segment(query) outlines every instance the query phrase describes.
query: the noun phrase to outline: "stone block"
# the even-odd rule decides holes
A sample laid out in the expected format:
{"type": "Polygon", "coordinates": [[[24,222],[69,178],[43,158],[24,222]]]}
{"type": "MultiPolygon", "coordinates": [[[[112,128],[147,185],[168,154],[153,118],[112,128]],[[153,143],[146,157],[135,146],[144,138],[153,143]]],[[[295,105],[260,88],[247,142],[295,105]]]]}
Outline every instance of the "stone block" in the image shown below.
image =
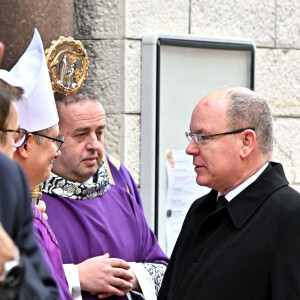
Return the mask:
{"type": "Polygon", "coordinates": [[[278,118],[274,117],[274,148],[273,153],[272,160],[282,163],[288,180],[290,184],[295,185],[300,184],[300,153],[299,149],[300,141],[300,135],[298,134],[300,130],[300,119],[282,118],[278,118]]]}
{"type": "Polygon", "coordinates": [[[150,1],[138,0],[130,0],[126,2],[126,37],[135,38],[141,38],[143,34],[151,32],[168,33],[178,33],[185,34],[189,33],[189,1],[183,0],[154,0],[150,1]]]}
{"type": "Polygon", "coordinates": [[[283,0],[277,1],[276,10],[276,47],[300,48],[300,41],[299,37],[300,29],[300,17],[299,19],[300,4],[299,0],[283,0]]]}
{"type": "Polygon", "coordinates": [[[76,38],[83,39],[115,38],[119,39],[124,36],[125,21],[124,20],[124,1],[116,0],[111,0],[107,1],[103,0],[74,0],[74,9],[76,17],[74,24],[74,30],[76,38]]]}
{"type": "Polygon", "coordinates": [[[135,41],[127,40],[125,43],[125,113],[140,113],[141,109],[141,41],[135,41]]]}
{"type": "Polygon", "coordinates": [[[92,41],[88,40],[83,42],[84,46],[86,47],[90,63],[88,77],[83,89],[95,94],[99,96],[107,114],[119,114],[124,112],[124,66],[123,68],[124,60],[124,41],[113,40],[92,41]]]}
{"type": "Polygon", "coordinates": [[[125,115],[125,131],[124,148],[125,152],[124,163],[131,173],[137,185],[139,185],[140,179],[140,115],[125,115]]]}
{"type": "Polygon", "coordinates": [[[227,37],[248,38],[252,39],[259,46],[275,46],[275,2],[272,0],[267,0],[263,1],[259,0],[254,0],[250,1],[246,0],[219,0],[215,1],[199,0],[191,0],[191,33],[199,35],[227,37]]]}
{"type": "Polygon", "coordinates": [[[300,50],[262,49],[257,49],[256,70],[256,91],[265,96],[267,99],[273,114],[283,116],[296,117],[300,117],[300,96],[299,92],[300,88],[300,50]]]}
{"type": "Polygon", "coordinates": [[[105,133],[104,138],[105,136],[105,140],[104,144],[106,153],[107,153],[121,160],[123,160],[123,156],[121,152],[121,149],[123,149],[124,135],[124,117],[121,115],[114,115],[106,114],[106,124],[105,133]]]}

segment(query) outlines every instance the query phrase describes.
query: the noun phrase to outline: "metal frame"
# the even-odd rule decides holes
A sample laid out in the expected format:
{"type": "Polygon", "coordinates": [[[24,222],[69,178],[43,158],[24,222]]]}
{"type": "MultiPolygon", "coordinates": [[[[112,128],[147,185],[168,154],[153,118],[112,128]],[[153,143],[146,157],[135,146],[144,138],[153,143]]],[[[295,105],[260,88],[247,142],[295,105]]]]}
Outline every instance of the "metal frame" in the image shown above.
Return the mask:
{"type": "Polygon", "coordinates": [[[149,225],[157,235],[158,229],[158,193],[159,171],[158,169],[159,163],[158,151],[159,147],[159,105],[160,101],[159,96],[160,88],[159,84],[160,80],[160,45],[166,45],[179,46],[199,48],[214,49],[244,50],[252,52],[251,75],[251,87],[254,91],[255,85],[255,46],[252,40],[244,39],[236,39],[218,38],[188,35],[154,34],[145,34],[142,40],[142,89],[141,112],[141,162],[140,185],[140,191],[143,203],[146,218],[149,225]]]}

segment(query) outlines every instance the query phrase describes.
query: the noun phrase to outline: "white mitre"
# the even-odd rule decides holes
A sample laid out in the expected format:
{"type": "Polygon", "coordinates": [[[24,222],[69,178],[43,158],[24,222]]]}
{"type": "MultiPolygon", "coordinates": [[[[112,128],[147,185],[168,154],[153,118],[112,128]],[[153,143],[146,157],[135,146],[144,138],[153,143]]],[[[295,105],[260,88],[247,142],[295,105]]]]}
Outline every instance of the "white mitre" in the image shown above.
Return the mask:
{"type": "Polygon", "coordinates": [[[14,76],[9,72],[7,70],[1,69],[0,70],[0,79],[6,82],[7,83],[12,86],[17,87],[24,89],[25,83],[20,79],[14,76]]]}
{"type": "Polygon", "coordinates": [[[16,102],[19,114],[20,127],[30,132],[33,132],[49,128],[57,124],[59,120],[56,107],[51,83],[46,62],[42,40],[36,28],[34,31],[34,35],[30,44],[27,49],[10,72],[12,76],[19,78],[26,84],[22,87],[24,90],[23,99],[16,102]]]}

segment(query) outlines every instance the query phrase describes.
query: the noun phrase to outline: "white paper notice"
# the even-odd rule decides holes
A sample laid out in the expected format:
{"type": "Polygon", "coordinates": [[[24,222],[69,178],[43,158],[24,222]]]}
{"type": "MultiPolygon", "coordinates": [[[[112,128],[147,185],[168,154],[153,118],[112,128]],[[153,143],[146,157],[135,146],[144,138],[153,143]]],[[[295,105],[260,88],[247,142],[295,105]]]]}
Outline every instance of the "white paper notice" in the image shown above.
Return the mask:
{"type": "Polygon", "coordinates": [[[167,250],[167,254],[170,256],[182,226],[184,219],[189,208],[194,201],[203,195],[209,192],[210,188],[199,186],[196,182],[196,175],[192,161],[192,156],[187,155],[184,150],[167,150],[167,186],[166,215],[167,213],[166,222],[167,250]]]}

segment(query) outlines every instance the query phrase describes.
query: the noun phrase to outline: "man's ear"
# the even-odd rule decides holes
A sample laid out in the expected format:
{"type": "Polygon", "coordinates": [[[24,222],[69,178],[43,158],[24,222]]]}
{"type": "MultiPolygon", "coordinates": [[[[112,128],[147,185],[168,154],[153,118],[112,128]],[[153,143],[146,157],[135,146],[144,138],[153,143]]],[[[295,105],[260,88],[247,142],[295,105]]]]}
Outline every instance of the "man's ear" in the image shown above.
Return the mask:
{"type": "Polygon", "coordinates": [[[245,130],[241,135],[242,142],[242,146],[240,152],[241,157],[244,158],[245,158],[251,154],[251,153],[254,149],[256,145],[256,136],[255,131],[248,129],[250,130],[245,130]]]}
{"type": "Polygon", "coordinates": [[[24,159],[28,158],[29,154],[30,151],[32,146],[33,138],[32,134],[28,134],[26,140],[22,146],[16,149],[19,155],[20,156],[24,159]]]}

